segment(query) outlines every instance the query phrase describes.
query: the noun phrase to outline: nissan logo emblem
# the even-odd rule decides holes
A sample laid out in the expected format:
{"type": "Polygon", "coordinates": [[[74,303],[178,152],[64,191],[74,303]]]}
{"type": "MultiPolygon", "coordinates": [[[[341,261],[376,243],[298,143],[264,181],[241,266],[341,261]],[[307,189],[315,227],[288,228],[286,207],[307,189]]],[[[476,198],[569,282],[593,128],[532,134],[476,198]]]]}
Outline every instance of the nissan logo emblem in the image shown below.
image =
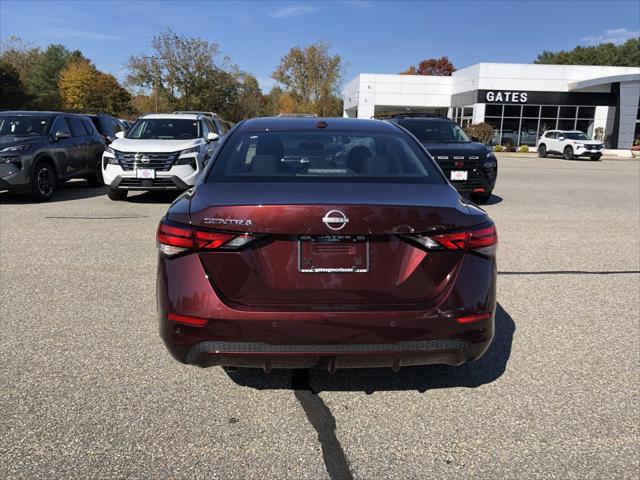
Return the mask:
{"type": "Polygon", "coordinates": [[[150,158],[146,155],[145,155],[138,153],[134,156],[134,157],[136,161],[140,161],[142,163],[147,164],[150,162],[150,158]]]}
{"type": "Polygon", "coordinates": [[[329,229],[337,231],[342,229],[349,221],[349,220],[344,213],[338,210],[331,210],[326,213],[322,220],[329,229]]]}

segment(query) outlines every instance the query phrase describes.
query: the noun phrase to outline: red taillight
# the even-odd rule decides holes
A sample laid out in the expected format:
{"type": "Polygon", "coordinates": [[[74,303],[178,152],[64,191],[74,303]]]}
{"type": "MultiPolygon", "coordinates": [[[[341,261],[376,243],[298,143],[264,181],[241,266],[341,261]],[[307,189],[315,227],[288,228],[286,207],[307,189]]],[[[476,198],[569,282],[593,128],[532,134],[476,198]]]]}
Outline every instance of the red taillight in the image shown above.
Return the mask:
{"type": "Polygon", "coordinates": [[[198,249],[215,249],[223,245],[235,237],[236,235],[226,233],[212,232],[196,230],[194,233],[198,249]]]}
{"type": "Polygon", "coordinates": [[[478,227],[474,227],[468,231],[429,235],[416,235],[406,236],[406,238],[418,243],[427,250],[476,250],[497,245],[497,232],[494,224],[490,223],[478,227]]]}
{"type": "Polygon", "coordinates": [[[157,234],[157,239],[160,244],[188,249],[193,248],[194,247],[194,243],[191,230],[189,227],[177,227],[169,225],[165,223],[160,223],[157,234]]]}
{"type": "Polygon", "coordinates": [[[439,244],[446,249],[454,250],[459,249],[466,249],[469,236],[469,232],[455,232],[457,233],[452,233],[429,236],[439,244]]]}
{"type": "Polygon", "coordinates": [[[191,326],[200,327],[206,326],[208,322],[208,319],[197,317],[188,316],[169,313],[168,316],[168,320],[178,323],[191,326]]]}
{"type": "Polygon", "coordinates": [[[497,245],[498,241],[497,231],[494,224],[480,228],[470,230],[469,249],[478,249],[492,246],[497,245]]]}
{"type": "Polygon", "coordinates": [[[457,317],[456,319],[457,323],[464,324],[471,323],[484,320],[487,320],[491,318],[491,313],[481,313],[477,314],[474,314],[465,316],[457,317]]]}
{"type": "Polygon", "coordinates": [[[190,226],[169,223],[163,219],[158,227],[157,236],[158,247],[161,252],[166,255],[171,256],[191,250],[216,250],[220,249],[229,250],[237,250],[242,248],[254,241],[257,238],[246,233],[242,234],[226,233],[195,229],[190,226]]]}

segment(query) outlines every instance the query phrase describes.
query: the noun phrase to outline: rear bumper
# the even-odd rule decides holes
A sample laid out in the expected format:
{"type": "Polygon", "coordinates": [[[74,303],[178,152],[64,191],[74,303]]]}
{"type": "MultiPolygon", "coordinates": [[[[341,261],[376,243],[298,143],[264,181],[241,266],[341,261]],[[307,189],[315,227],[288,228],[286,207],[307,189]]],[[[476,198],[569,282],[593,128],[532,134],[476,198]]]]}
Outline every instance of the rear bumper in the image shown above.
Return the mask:
{"type": "Polygon", "coordinates": [[[212,288],[196,254],[173,259],[160,258],[157,281],[157,303],[161,337],[172,356],[180,362],[202,366],[216,365],[264,368],[312,368],[393,367],[432,364],[458,365],[479,358],[489,348],[494,332],[494,314],[486,319],[466,324],[459,324],[454,313],[477,309],[495,313],[495,260],[471,257],[464,260],[452,290],[443,302],[424,310],[354,311],[269,311],[237,310],[226,304],[212,288]],[[206,326],[192,326],[168,320],[168,312],[208,319],[206,326]]]}
{"type": "Polygon", "coordinates": [[[196,344],[187,353],[184,363],[202,366],[228,366],[258,368],[268,371],[272,368],[326,368],[330,370],[345,368],[367,368],[388,367],[397,369],[403,366],[434,364],[460,365],[473,357],[473,348],[469,343],[456,339],[441,340],[409,341],[388,344],[345,344],[335,345],[331,344],[273,345],[261,342],[231,342],[207,341],[196,344]]]}

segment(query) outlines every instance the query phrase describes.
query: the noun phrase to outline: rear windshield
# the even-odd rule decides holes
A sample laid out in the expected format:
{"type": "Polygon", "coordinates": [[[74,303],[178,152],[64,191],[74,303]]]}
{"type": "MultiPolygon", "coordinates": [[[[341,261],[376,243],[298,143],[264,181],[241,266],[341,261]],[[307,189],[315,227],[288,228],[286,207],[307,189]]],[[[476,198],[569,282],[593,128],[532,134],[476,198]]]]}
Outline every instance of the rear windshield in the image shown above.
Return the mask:
{"type": "Polygon", "coordinates": [[[30,116],[18,116],[0,115],[0,136],[38,136],[45,135],[50,119],[46,117],[30,116]]]}
{"type": "Polygon", "coordinates": [[[235,132],[223,146],[207,178],[207,182],[330,182],[383,183],[444,183],[431,161],[413,140],[405,134],[370,133],[330,131],[290,131],[274,132],[235,132]]]}
{"type": "Polygon", "coordinates": [[[413,120],[398,123],[408,130],[422,143],[469,143],[470,139],[459,126],[452,122],[446,121],[422,120],[413,120]]]}
{"type": "Polygon", "coordinates": [[[141,119],[127,132],[126,137],[132,139],[149,139],[168,140],[191,139],[199,138],[202,136],[200,130],[200,123],[198,120],[178,119],[141,119]]]}

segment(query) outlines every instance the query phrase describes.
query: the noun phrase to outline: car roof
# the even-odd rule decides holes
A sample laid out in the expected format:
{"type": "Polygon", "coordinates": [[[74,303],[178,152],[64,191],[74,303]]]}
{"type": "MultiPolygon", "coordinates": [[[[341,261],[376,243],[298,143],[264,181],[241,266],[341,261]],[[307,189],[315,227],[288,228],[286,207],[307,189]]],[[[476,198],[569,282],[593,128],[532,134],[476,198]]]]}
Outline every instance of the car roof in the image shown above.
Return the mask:
{"type": "Polygon", "coordinates": [[[433,121],[452,122],[453,120],[447,117],[439,116],[418,116],[412,117],[407,116],[403,117],[392,117],[384,120],[395,122],[416,122],[427,121],[431,122],[433,121]]]}
{"type": "Polygon", "coordinates": [[[343,130],[353,130],[365,132],[397,132],[397,128],[390,123],[372,119],[362,119],[331,117],[330,118],[288,117],[259,117],[243,121],[238,124],[238,129],[242,131],[258,131],[267,129],[280,130],[314,130],[318,129],[318,124],[322,122],[326,123],[325,131],[330,131],[333,127],[343,130]]]}
{"type": "Polygon", "coordinates": [[[187,114],[204,115],[210,117],[218,117],[216,113],[215,112],[205,111],[174,111],[173,114],[178,114],[182,115],[187,114]]]}
{"type": "Polygon", "coordinates": [[[195,120],[199,119],[199,118],[204,115],[191,113],[187,114],[180,114],[159,113],[155,114],[147,114],[141,117],[145,119],[180,119],[195,120]]]}
{"type": "Polygon", "coordinates": [[[51,117],[60,115],[73,116],[84,117],[88,116],[84,114],[70,113],[66,112],[44,111],[0,111],[0,115],[7,115],[7,114],[19,116],[44,116],[51,117]]]}

